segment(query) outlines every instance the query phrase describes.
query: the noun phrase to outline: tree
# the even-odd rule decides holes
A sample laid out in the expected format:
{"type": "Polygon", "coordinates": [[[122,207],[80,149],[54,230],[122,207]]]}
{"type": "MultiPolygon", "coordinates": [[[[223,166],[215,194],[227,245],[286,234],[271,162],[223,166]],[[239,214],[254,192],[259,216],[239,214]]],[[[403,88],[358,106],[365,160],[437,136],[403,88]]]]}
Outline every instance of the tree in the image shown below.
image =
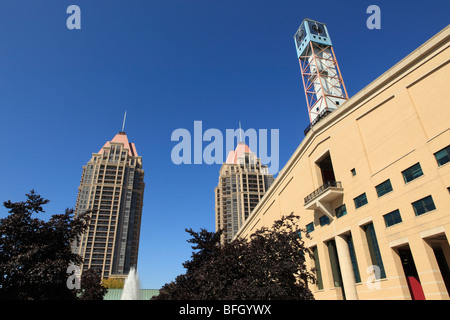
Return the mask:
{"type": "Polygon", "coordinates": [[[107,288],[110,289],[123,289],[124,287],[124,282],[125,282],[123,278],[119,278],[111,277],[112,278],[104,279],[102,281],[102,285],[107,288]]]}
{"type": "Polygon", "coordinates": [[[72,209],[67,209],[64,214],[52,215],[49,221],[44,221],[31,216],[44,212],[43,207],[49,200],[44,199],[33,191],[26,195],[27,201],[14,203],[10,201],[4,202],[4,207],[9,209],[9,216],[0,220],[0,299],[76,299],[76,290],[69,290],[66,283],[68,277],[67,270],[70,264],[79,265],[82,261],[81,257],[72,251],[72,245],[77,242],[82,233],[86,230],[88,219],[88,213],[83,214],[78,217],[74,218],[72,209]]]}
{"type": "Polygon", "coordinates": [[[81,277],[81,287],[79,299],[82,300],[103,300],[104,296],[108,290],[105,286],[102,285],[102,281],[100,273],[94,269],[91,268],[85,271],[84,271],[81,277]]]}
{"type": "Polygon", "coordinates": [[[192,236],[187,242],[194,243],[192,259],[183,263],[187,273],[177,276],[173,282],[166,284],[161,288],[159,296],[154,297],[155,300],[271,300],[279,299],[310,300],[314,298],[308,287],[308,283],[315,283],[314,269],[308,270],[305,261],[306,254],[313,258],[311,251],[304,246],[303,236],[309,238],[307,231],[298,228],[296,222],[300,218],[292,214],[282,218],[274,223],[272,228],[263,228],[252,234],[248,240],[240,238],[226,244],[220,245],[220,237],[223,231],[209,232],[203,229],[199,232],[195,232],[191,229],[185,230],[192,236]]]}

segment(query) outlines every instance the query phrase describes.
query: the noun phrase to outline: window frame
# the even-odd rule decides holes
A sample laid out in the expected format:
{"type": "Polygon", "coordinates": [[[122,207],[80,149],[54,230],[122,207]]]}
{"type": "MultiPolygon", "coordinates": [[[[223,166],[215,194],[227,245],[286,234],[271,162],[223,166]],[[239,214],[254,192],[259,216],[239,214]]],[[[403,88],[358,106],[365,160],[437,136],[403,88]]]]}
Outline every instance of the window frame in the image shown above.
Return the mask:
{"type": "Polygon", "coordinates": [[[375,187],[377,194],[378,197],[381,197],[393,191],[392,182],[391,184],[390,179],[387,179],[387,180],[381,183],[376,186],[375,187]],[[387,183],[388,183],[390,188],[390,190],[386,190],[388,191],[385,190],[389,188],[386,188],[383,186],[387,183]],[[380,187],[384,188],[380,190],[379,187],[380,187]]]}
{"type": "Polygon", "coordinates": [[[335,209],[335,214],[337,218],[340,218],[346,215],[347,213],[346,205],[344,204],[342,204],[342,205],[336,208],[335,209]],[[343,206],[344,208],[344,210],[339,212],[338,213],[338,209],[342,208],[343,206]],[[341,212],[346,212],[344,213],[341,212]]]}
{"type": "Polygon", "coordinates": [[[319,223],[322,227],[330,224],[330,220],[328,216],[326,215],[321,215],[323,216],[319,217],[319,223]],[[324,220],[326,220],[326,223],[323,223],[324,220]]]}
{"type": "Polygon", "coordinates": [[[355,205],[355,209],[361,208],[362,207],[368,204],[368,201],[366,193],[365,192],[361,194],[353,199],[355,205]],[[363,195],[365,199],[365,203],[359,204],[358,206],[357,200],[357,198],[359,203],[360,199],[363,195]]]}
{"type": "Polygon", "coordinates": [[[305,226],[306,231],[309,233],[313,232],[315,230],[314,223],[315,222],[312,222],[308,224],[305,226]]]}
{"type": "Polygon", "coordinates": [[[420,216],[426,213],[436,210],[436,206],[431,194],[427,196],[411,203],[412,206],[416,217],[420,216]],[[422,206],[426,211],[419,213],[415,204],[419,204],[420,203],[424,205],[422,206]],[[426,203],[423,202],[427,199],[431,199],[431,203],[426,204],[426,203]],[[431,205],[429,204],[432,204],[433,208],[428,210],[427,206],[431,205]]]}
{"type": "Polygon", "coordinates": [[[407,184],[411,182],[424,175],[423,170],[420,164],[420,162],[417,162],[417,163],[402,171],[403,181],[404,179],[405,184],[407,184]],[[417,166],[418,166],[420,170],[420,174],[418,175],[413,174],[415,173],[411,173],[412,177],[413,178],[407,181],[407,177],[405,176],[405,172],[409,171],[407,170],[412,170],[412,169],[417,166]]]}
{"type": "Polygon", "coordinates": [[[435,158],[438,164],[438,167],[440,167],[450,162],[450,145],[434,153],[435,158]],[[438,159],[437,154],[443,151],[447,153],[445,156],[441,158],[442,159],[446,159],[447,157],[447,161],[441,164],[439,161],[440,159],[438,159]]]}
{"type": "Polygon", "coordinates": [[[367,245],[369,252],[372,264],[379,268],[380,274],[376,273],[375,274],[377,280],[384,279],[386,278],[386,271],[384,267],[383,259],[381,253],[381,252],[373,223],[374,222],[370,222],[362,227],[366,237],[367,245]]]}
{"type": "Polygon", "coordinates": [[[323,290],[323,281],[320,263],[320,260],[317,246],[314,246],[311,250],[313,254],[314,258],[314,263],[315,265],[317,282],[316,284],[318,288],[318,290],[323,290]]]}
{"type": "Polygon", "coordinates": [[[401,216],[399,209],[394,210],[384,215],[383,216],[385,223],[386,227],[389,227],[394,226],[402,222],[403,222],[401,216]],[[397,216],[394,216],[394,214],[397,214],[397,216]],[[389,222],[388,220],[389,217],[389,222]]]}

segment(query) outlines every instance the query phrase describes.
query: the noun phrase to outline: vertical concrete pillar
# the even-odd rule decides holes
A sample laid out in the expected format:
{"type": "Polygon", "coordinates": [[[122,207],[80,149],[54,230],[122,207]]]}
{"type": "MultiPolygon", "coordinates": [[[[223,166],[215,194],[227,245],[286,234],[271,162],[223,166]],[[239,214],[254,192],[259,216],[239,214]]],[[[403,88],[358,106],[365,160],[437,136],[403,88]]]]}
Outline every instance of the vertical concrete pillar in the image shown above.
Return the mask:
{"type": "Polygon", "coordinates": [[[348,245],[344,237],[339,235],[335,237],[336,246],[341,272],[342,280],[346,298],[348,300],[358,300],[357,290],[356,290],[354,273],[348,245]]]}

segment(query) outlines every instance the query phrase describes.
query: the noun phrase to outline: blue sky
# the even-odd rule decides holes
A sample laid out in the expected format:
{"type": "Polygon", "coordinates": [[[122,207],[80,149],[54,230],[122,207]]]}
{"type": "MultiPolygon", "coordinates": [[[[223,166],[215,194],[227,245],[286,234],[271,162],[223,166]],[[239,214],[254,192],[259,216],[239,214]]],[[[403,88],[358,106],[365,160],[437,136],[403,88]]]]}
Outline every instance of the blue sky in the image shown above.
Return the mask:
{"type": "MultiPolygon", "coordinates": [[[[253,1],[169,0],[154,1],[98,0],[45,1],[1,0],[0,5],[0,107],[1,115],[0,138],[0,200],[21,201],[32,187],[50,202],[46,209],[48,216],[74,207],[82,168],[97,151],[122,128],[123,113],[127,110],[126,133],[143,158],[146,185],[144,202],[138,270],[143,288],[159,288],[185,271],[180,264],[190,258],[191,250],[185,228],[214,230],[214,188],[217,184],[220,165],[174,165],[171,160],[171,151],[176,143],[170,140],[174,129],[185,128],[193,134],[194,120],[203,121],[203,130],[214,128],[222,130],[237,128],[240,120],[244,129],[280,129],[280,170],[304,137],[303,132],[309,121],[293,36],[302,21],[306,17],[327,23],[348,92],[352,96],[449,24],[450,1],[445,0],[411,1],[307,1],[253,1]],[[372,4],[381,6],[382,30],[368,30],[366,8],[372,4]],[[81,8],[81,30],[67,30],[67,6],[75,4],[81,8]]],[[[0,218],[7,214],[1,207],[0,218]]]]}

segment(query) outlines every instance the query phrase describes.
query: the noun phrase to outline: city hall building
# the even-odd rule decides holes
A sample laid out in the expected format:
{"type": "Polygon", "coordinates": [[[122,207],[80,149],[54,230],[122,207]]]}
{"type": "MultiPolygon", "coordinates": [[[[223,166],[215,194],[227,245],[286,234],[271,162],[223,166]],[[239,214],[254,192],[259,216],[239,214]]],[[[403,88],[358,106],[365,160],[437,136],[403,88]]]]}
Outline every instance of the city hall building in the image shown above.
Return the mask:
{"type": "MultiPolygon", "coordinates": [[[[317,284],[309,286],[316,299],[427,299],[448,300],[450,290],[450,25],[436,35],[351,98],[345,99],[346,91],[340,89],[338,76],[334,85],[335,107],[328,106],[328,110],[310,109],[311,126],[305,137],[264,196],[252,212],[235,237],[248,237],[260,227],[271,227],[274,221],[292,213],[300,216],[299,226],[308,230],[311,238],[301,237],[312,251],[315,259],[307,259],[308,266],[316,268],[317,284]]],[[[311,65],[302,69],[316,94],[315,99],[321,99],[320,92],[327,93],[313,75],[315,68],[328,70],[327,75],[338,72],[338,68],[322,65],[309,54],[303,61],[311,65]]],[[[299,58],[304,57],[303,45],[308,46],[306,37],[326,39],[326,28],[316,23],[308,22],[299,30],[297,41],[299,58]]],[[[327,61],[332,61],[333,49],[323,45],[318,47],[327,61]]]]}

